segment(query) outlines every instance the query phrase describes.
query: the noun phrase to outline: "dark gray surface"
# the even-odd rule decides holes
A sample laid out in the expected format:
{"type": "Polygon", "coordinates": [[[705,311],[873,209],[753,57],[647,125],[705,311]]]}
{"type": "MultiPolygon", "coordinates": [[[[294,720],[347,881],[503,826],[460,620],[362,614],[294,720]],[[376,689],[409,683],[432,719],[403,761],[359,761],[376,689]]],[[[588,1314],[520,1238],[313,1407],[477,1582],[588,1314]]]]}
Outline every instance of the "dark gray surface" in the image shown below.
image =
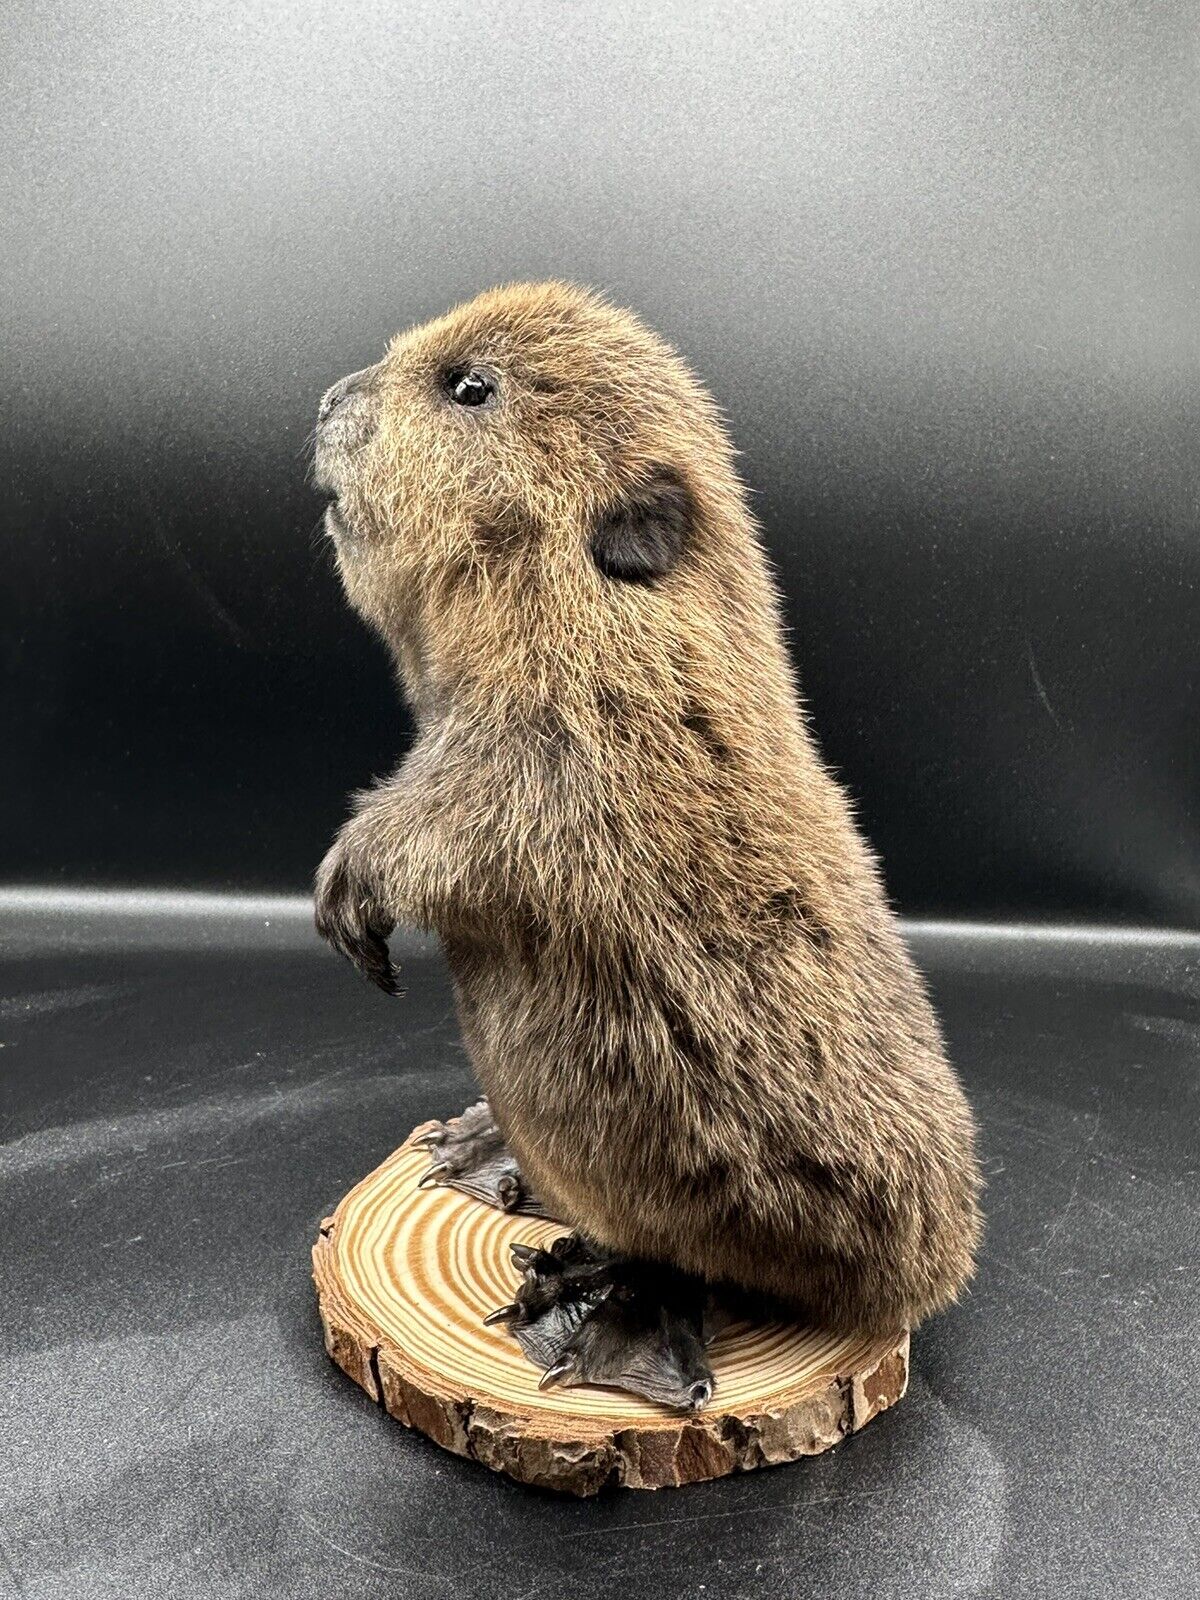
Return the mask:
{"type": "Polygon", "coordinates": [[[800,1597],[1188,1597],[1200,1590],[1195,1472],[1198,1298],[1197,1047],[1200,1042],[1200,941],[917,930],[914,937],[983,1127],[989,1231],[976,1289],[965,1304],[918,1333],[911,1392],[901,1407],[822,1459],[687,1490],[574,1503],[524,1489],[446,1454],[382,1416],[324,1357],[308,1274],[308,1250],[320,1216],[418,1120],[458,1109],[473,1093],[439,959],[416,947],[405,963],[407,997],[385,1002],[318,946],[301,911],[267,902],[237,914],[200,907],[14,909],[10,898],[0,937],[1,1190],[8,1239],[0,1260],[4,1360],[0,1414],[0,1592],[29,1597],[438,1597],[800,1597]]]}
{"type": "Polygon", "coordinates": [[[726,408],[784,584],[796,652],[821,741],[854,790],[906,908],[1044,908],[1195,926],[1200,920],[1200,745],[1195,611],[1200,562],[1195,7],[1189,4],[961,3],[550,4],[547,0],[188,4],[13,0],[5,9],[5,91],[0,103],[2,481],[0,742],[19,781],[0,786],[0,880],[304,887],[354,788],[392,763],[406,736],[381,654],[347,613],[312,539],[320,508],[304,486],[303,442],[326,384],[377,356],[391,332],[499,280],[565,274],[612,292],[681,346],[726,408]]]}

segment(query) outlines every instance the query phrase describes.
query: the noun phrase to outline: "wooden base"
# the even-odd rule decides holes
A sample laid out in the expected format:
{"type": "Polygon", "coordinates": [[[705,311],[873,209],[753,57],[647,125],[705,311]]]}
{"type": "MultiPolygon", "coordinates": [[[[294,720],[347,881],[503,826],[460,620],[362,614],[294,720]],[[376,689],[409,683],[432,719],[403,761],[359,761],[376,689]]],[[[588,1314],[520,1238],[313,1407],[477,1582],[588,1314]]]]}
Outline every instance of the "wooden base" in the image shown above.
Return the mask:
{"type": "Polygon", "coordinates": [[[428,1123],[351,1191],[323,1224],[313,1250],[313,1271],[328,1354],[392,1416],[451,1450],[528,1483],[587,1496],[612,1483],[635,1488],[674,1486],[796,1459],[828,1449],[903,1396],[908,1377],[908,1333],[879,1340],[850,1339],[797,1325],[736,1323],[719,1334],[709,1351],[717,1386],[711,1406],[697,1415],[680,1417],[622,1392],[581,1387],[538,1390],[539,1373],[504,1327],[483,1327],[484,1314],[512,1299],[519,1280],[508,1250],[511,1243],[546,1244],[565,1230],[559,1223],[501,1213],[447,1188],[416,1188],[429,1157],[412,1143],[428,1123]]]}

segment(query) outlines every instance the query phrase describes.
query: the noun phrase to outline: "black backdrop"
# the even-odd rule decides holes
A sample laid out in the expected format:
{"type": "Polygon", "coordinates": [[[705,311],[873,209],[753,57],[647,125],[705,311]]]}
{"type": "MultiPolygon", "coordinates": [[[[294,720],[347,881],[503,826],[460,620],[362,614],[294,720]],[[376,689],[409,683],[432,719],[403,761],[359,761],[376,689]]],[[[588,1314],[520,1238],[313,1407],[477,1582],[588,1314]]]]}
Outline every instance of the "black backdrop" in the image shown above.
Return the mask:
{"type": "Polygon", "coordinates": [[[342,606],[304,480],[304,440],[323,386],[375,357],[388,333],[500,279],[558,274],[597,284],[682,346],[727,410],[785,587],[802,678],[823,748],[848,781],[904,908],[1194,922],[1200,907],[1196,623],[1198,542],[1196,14],[1190,5],[927,4],[471,4],[318,6],[306,0],[178,7],[60,2],[6,8],[5,205],[3,743],[12,779],[0,788],[0,873],[6,880],[301,888],[343,813],[344,793],[391,765],[407,736],[383,654],[342,606]]]}

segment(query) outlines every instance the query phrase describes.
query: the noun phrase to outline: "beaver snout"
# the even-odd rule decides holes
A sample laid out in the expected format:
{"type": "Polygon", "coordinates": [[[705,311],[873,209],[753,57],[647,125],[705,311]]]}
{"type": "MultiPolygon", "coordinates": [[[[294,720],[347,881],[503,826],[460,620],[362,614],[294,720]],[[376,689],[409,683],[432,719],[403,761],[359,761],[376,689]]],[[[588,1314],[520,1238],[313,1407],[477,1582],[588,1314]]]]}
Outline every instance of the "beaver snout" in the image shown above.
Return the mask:
{"type": "Polygon", "coordinates": [[[354,454],[368,442],[375,430],[378,419],[377,396],[371,382],[376,370],[372,367],[350,374],[328,389],[320,401],[315,437],[313,483],[318,490],[336,498],[342,493],[354,454]]]}
{"type": "Polygon", "coordinates": [[[372,367],[351,374],[338,381],[323,395],[318,412],[318,428],[326,423],[336,410],[357,395],[362,395],[375,371],[372,367]]]}

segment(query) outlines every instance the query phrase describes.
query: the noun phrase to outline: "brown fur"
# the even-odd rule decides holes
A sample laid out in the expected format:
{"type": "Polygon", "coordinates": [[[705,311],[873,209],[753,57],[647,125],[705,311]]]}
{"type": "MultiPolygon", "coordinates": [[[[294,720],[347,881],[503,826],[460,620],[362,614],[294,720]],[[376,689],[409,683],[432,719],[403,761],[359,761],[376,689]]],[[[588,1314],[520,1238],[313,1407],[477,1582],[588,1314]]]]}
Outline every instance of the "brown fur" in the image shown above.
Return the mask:
{"type": "Polygon", "coordinates": [[[956,1298],[969,1278],[980,1230],[973,1121],[847,802],[809,738],[784,644],[775,592],[716,407],[679,357],[631,316],[572,286],[545,283],[498,289],[397,340],[318,434],[317,479],[340,499],[331,524],[347,595],[390,645],[420,724],[415,746],[395,776],[361,797],[318,874],[318,922],[328,937],[387,982],[382,940],[396,921],[438,931],[454,976],[465,1038],[482,1087],[525,1175],[555,1214],[606,1245],[777,1295],[840,1328],[880,1329],[917,1321],[956,1298]],[[662,578],[627,583],[599,571],[588,541],[615,518],[652,516],[665,493],[664,515],[685,521],[684,550],[662,578]],[[444,373],[482,364],[499,377],[499,402],[471,412],[448,401],[444,373]]]}

